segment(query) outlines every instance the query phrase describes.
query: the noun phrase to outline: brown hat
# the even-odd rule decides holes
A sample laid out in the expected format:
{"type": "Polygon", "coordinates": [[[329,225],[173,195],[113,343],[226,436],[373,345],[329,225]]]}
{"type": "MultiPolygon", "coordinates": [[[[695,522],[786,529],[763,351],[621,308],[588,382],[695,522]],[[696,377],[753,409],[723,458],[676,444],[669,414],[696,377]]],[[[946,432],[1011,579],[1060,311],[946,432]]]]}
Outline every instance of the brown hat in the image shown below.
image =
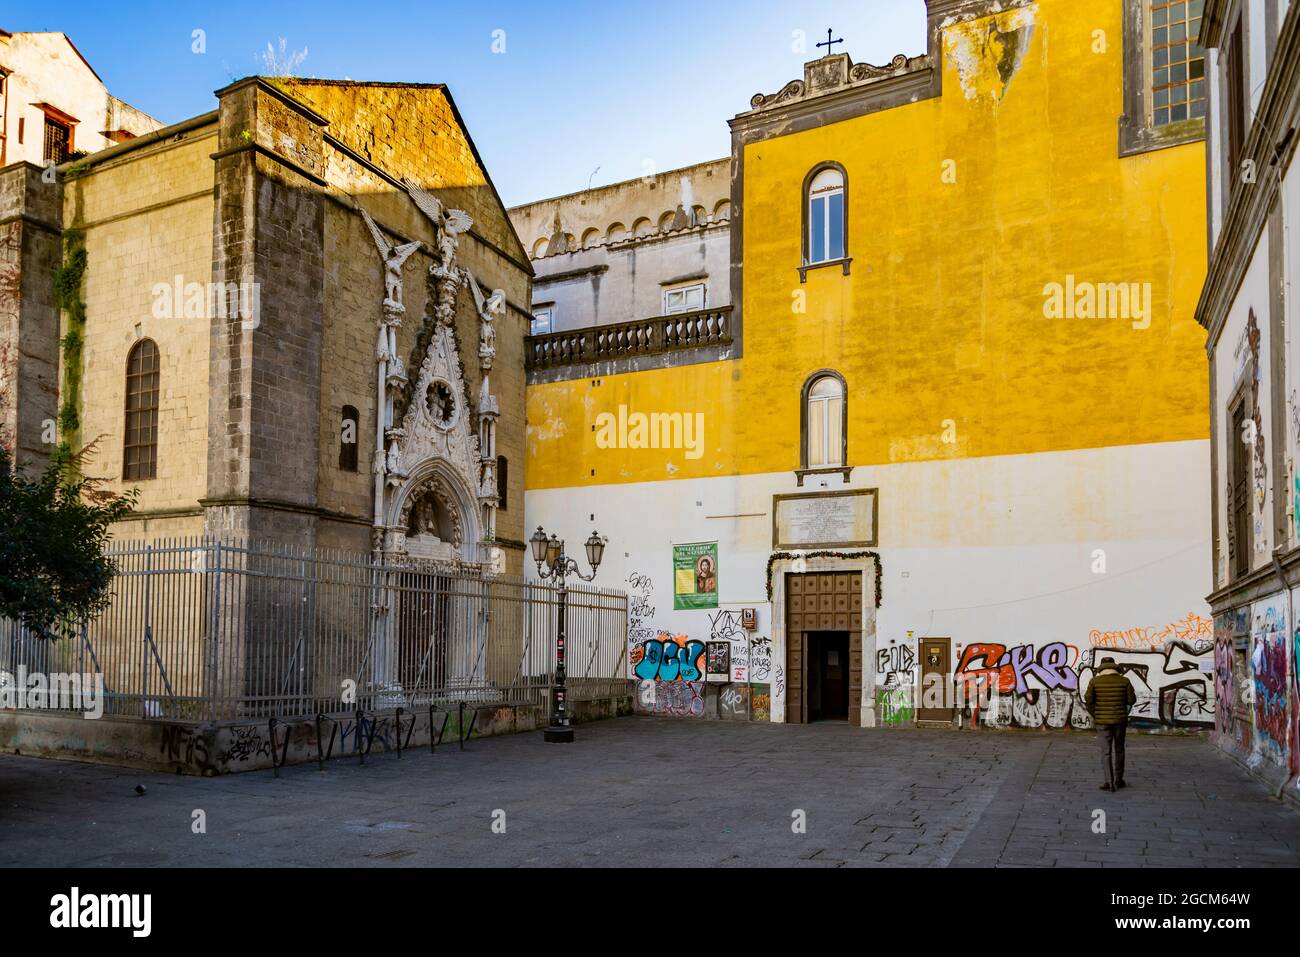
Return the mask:
{"type": "Polygon", "coordinates": [[[1100,662],[1100,667],[1107,667],[1105,666],[1117,667],[1117,663],[1113,657],[1103,657],[1100,662]]]}

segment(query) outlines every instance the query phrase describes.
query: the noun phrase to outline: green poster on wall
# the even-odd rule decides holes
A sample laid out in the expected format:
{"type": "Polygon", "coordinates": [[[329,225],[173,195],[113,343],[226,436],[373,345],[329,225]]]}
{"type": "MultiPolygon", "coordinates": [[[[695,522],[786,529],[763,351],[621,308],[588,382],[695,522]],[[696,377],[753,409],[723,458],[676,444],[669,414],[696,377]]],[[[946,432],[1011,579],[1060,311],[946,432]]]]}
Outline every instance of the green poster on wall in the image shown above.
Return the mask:
{"type": "Polygon", "coordinates": [[[718,608],[717,582],[718,577],[717,542],[673,546],[674,596],[674,606],[675,610],[711,608],[718,608]]]}

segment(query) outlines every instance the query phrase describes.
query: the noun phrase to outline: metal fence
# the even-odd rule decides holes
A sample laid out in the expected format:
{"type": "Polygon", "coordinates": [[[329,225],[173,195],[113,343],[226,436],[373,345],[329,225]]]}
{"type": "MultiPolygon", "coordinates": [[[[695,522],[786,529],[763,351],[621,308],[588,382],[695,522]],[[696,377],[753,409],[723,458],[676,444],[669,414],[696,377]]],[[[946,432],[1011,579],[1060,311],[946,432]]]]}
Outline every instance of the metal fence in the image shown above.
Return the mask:
{"type": "MultiPolygon", "coordinates": [[[[213,720],[268,716],[291,717],[352,710],[460,702],[545,703],[554,671],[559,595],[555,585],[428,563],[380,564],[367,554],[293,547],[274,543],[231,543],[205,538],[151,542],[117,542],[108,549],[117,566],[107,610],[81,627],[79,638],[45,641],[13,621],[0,619],[0,672],[103,674],[105,713],[145,718],[213,720]]],[[[626,693],[627,595],[615,590],[569,585],[566,617],[568,686],[570,701],[626,693]]]]}

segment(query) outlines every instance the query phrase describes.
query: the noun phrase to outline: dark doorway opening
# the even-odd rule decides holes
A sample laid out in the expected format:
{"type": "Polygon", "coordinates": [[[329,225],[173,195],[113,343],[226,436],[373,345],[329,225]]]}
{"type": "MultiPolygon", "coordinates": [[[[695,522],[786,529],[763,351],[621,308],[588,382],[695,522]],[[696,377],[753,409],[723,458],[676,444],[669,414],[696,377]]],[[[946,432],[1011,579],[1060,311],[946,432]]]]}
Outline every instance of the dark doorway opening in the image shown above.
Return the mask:
{"type": "Polygon", "coordinates": [[[808,667],[809,721],[830,720],[847,720],[849,707],[849,633],[845,631],[818,631],[807,633],[808,647],[808,667]]]}

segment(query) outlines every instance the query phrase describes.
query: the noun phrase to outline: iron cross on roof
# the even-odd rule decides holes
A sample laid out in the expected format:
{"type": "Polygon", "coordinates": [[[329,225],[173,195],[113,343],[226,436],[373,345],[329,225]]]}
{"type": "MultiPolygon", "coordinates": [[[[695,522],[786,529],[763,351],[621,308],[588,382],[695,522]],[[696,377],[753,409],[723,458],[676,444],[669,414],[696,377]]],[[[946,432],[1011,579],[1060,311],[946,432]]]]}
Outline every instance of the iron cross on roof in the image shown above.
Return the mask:
{"type": "Polygon", "coordinates": [[[823,43],[817,43],[815,47],[827,47],[827,56],[831,55],[834,43],[844,43],[843,39],[832,39],[833,31],[832,29],[827,29],[827,41],[823,43]]]}

